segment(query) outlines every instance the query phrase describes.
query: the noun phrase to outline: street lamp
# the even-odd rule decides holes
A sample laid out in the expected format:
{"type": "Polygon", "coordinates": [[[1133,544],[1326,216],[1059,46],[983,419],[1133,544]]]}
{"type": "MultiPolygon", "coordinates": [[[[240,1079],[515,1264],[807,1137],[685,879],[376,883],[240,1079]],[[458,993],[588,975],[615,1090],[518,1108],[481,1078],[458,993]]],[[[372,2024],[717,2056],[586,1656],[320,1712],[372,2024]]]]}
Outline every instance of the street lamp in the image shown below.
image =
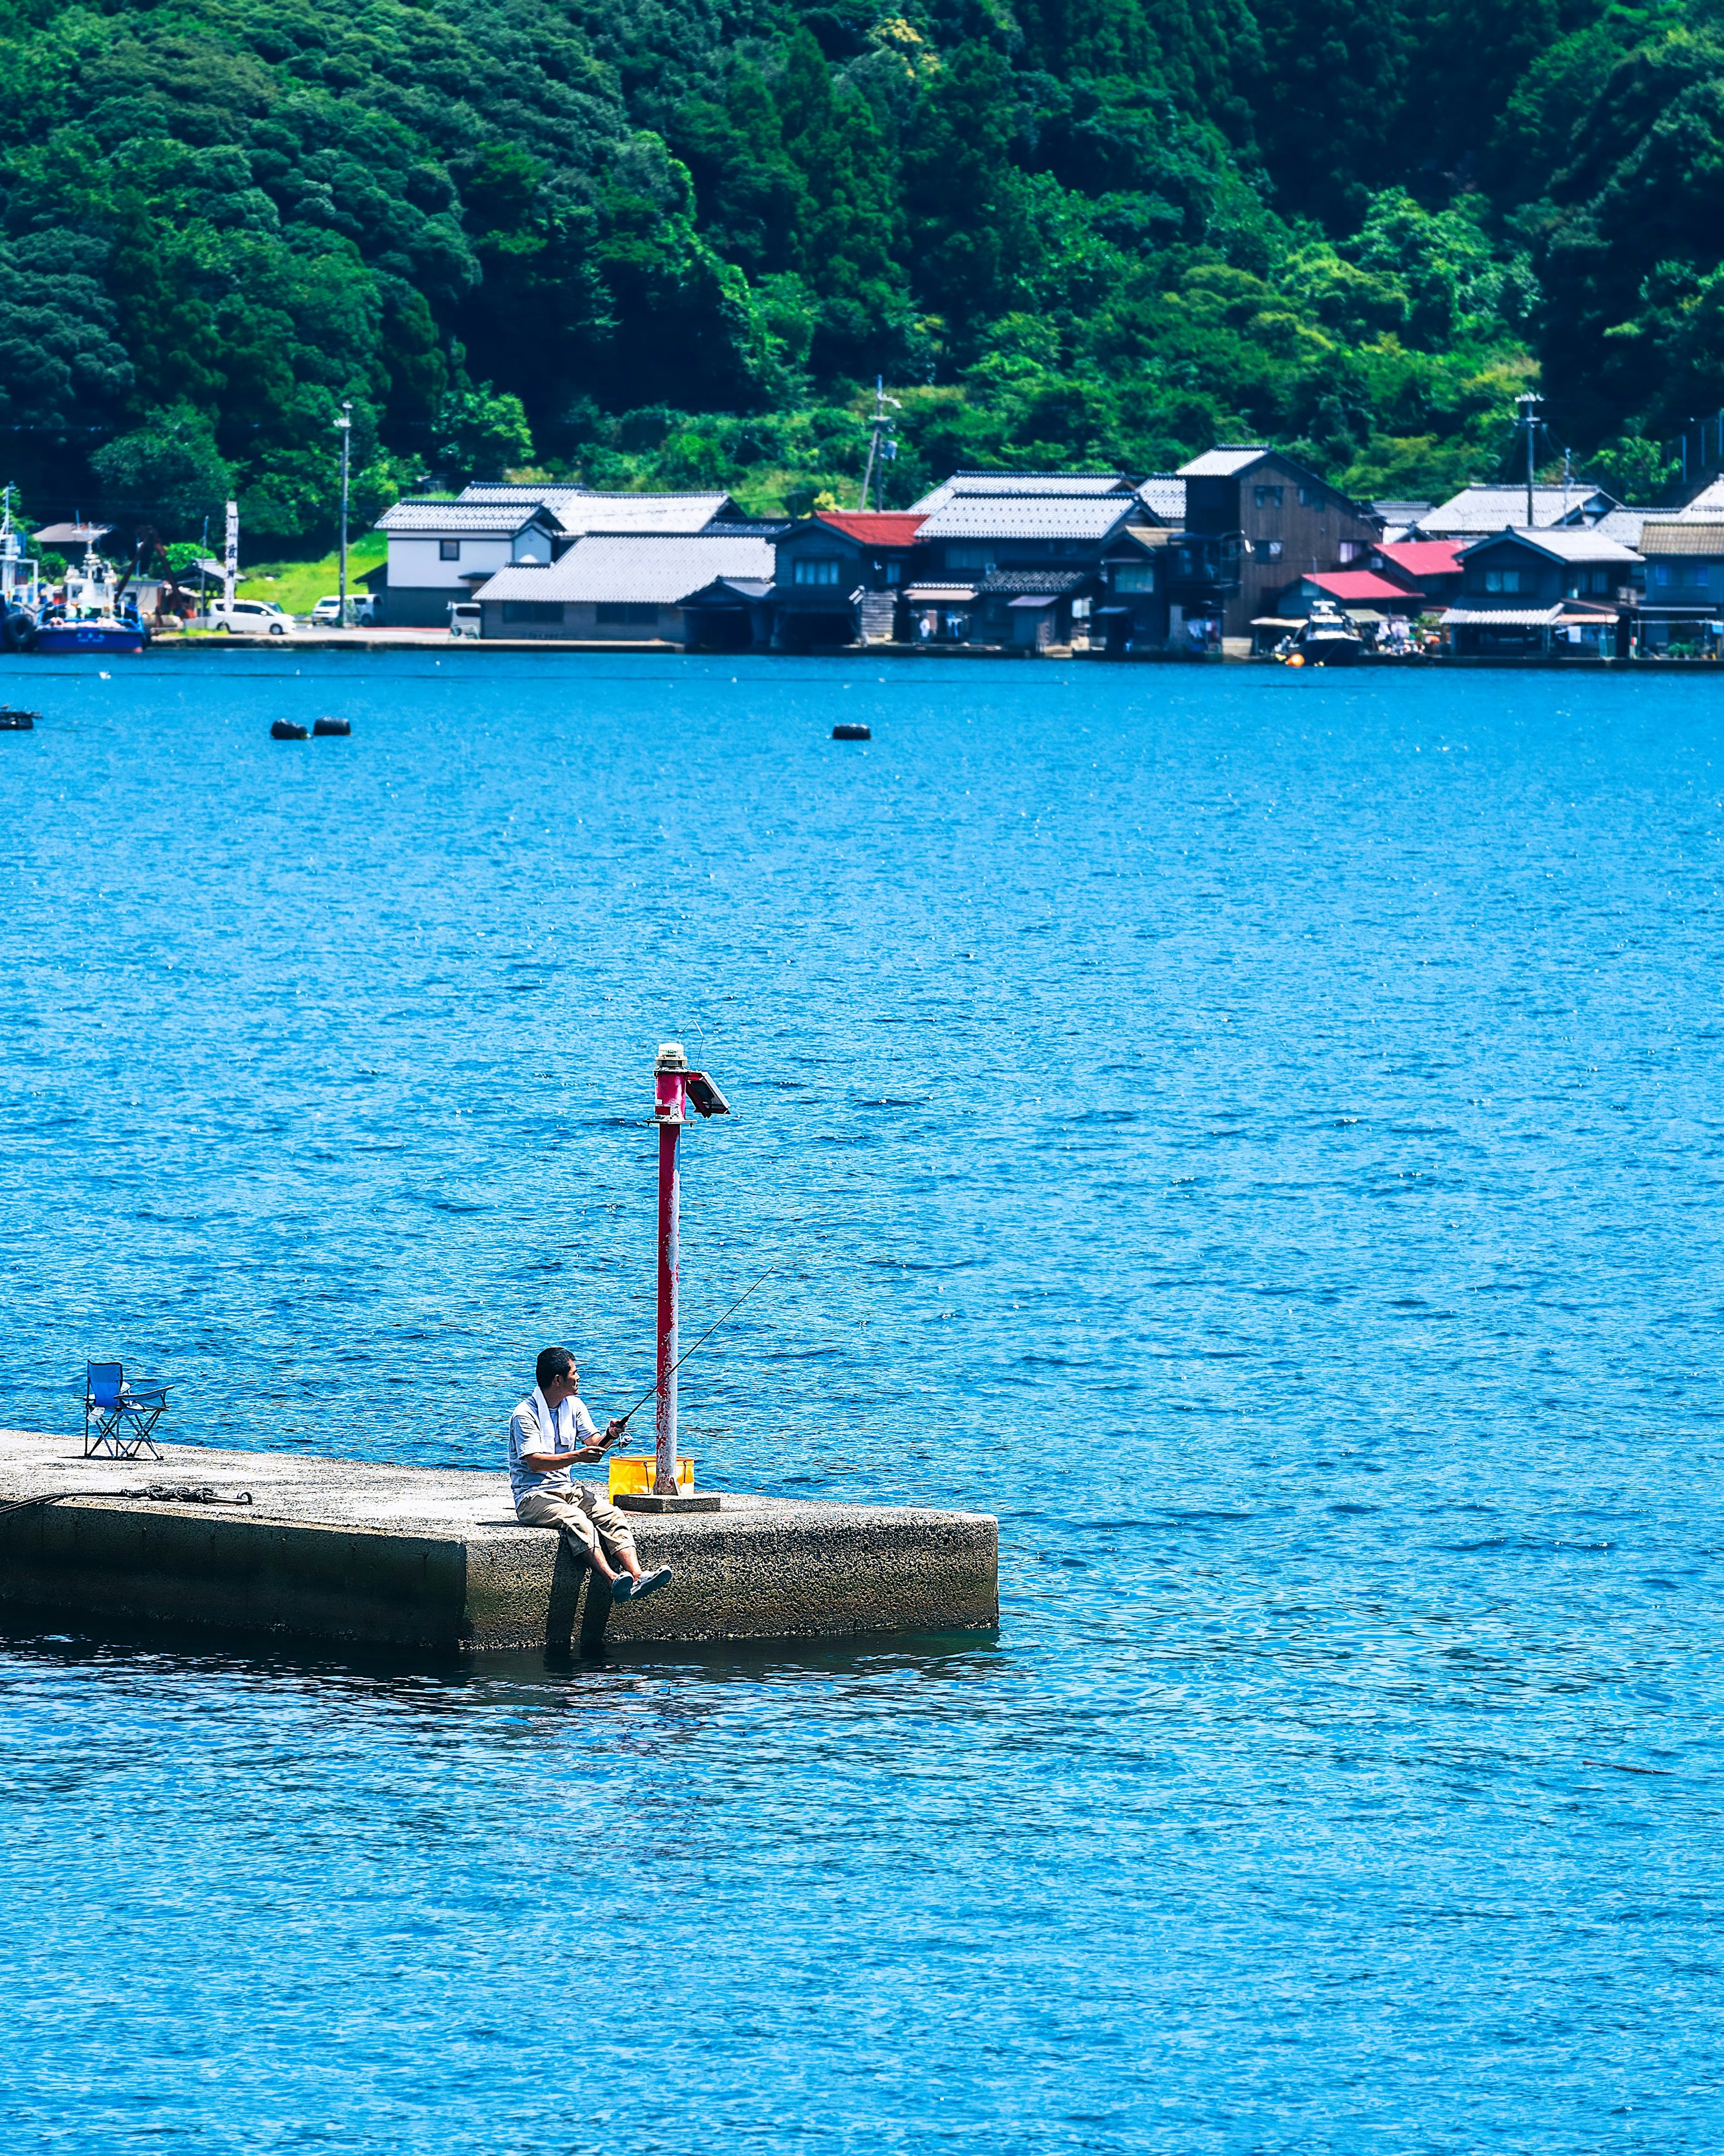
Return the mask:
{"type": "Polygon", "coordinates": [[[341,417],[333,424],[341,431],[341,493],[339,586],[339,623],[344,629],[346,625],[349,490],[351,401],[343,401],[341,417]]]}

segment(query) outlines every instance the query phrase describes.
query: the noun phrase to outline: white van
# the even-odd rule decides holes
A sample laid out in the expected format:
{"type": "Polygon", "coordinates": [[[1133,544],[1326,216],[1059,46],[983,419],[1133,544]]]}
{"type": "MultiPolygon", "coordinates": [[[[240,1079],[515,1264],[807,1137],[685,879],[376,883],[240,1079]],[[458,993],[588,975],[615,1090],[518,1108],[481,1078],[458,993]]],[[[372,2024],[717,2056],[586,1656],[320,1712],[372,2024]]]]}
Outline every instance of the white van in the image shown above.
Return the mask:
{"type": "MultiPolygon", "coordinates": [[[[356,596],[350,593],[346,603],[348,626],[371,627],[374,620],[374,598],[369,594],[356,596]]],[[[313,609],[310,619],[315,626],[339,626],[341,619],[341,600],[338,594],[320,598],[313,609]]]]}
{"type": "Polygon", "coordinates": [[[480,605],[475,602],[450,603],[449,609],[450,634],[454,636],[480,639],[482,633],[482,612],[480,605]]]}
{"type": "Polygon", "coordinates": [[[238,598],[232,601],[216,600],[208,604],[208,613],[209,626],[221,633],[285,635],[295,627],[294,619],[273,602],[238,598]]]}

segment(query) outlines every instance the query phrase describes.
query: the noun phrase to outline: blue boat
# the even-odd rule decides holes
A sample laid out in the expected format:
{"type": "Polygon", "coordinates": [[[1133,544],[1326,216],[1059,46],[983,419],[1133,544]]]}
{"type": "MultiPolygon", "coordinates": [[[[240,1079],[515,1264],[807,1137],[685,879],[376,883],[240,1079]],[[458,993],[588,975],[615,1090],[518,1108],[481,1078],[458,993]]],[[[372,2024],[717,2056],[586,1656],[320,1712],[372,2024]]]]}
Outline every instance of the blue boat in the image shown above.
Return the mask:
{"type": "Polygon", "coordinates": [[[93,541],[87,542],[84,562],[78,571],[68,570],[62,599],[45,607],[36,619],[34,649],[43,654],[74,652],[141,653],[151,636],[132,600],[116,601],[113,572],[95,552],[93,541]]]}

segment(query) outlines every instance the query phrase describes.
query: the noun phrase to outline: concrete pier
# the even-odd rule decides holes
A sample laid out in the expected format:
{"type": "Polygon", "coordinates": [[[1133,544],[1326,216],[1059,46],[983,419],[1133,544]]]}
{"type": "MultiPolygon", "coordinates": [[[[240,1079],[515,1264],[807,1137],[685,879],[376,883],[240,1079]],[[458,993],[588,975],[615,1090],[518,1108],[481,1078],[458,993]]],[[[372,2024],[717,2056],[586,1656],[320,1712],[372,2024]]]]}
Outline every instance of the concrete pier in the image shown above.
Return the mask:
{"type": "Polygon", "coordinates": [[[506,1476],[164,1445],[162,1460],[83,1460],[80,1439],[0,1430],[0,1506],[71,1491],[78,1494],[0,1515],[0,1611],[52,1613],[69,1622],[172,1623],[223,1632],[464,1651],[546,1647],[593,1652],[605,1643],[737,1640],[989,1628],[998,1622],[997,1522],[987,1514],[724,1494],[719,1512],[631,1517],[643,1566],[671,1563],[674,1583],[638,1606],[613,1600],[552,1531],[516,1523],[506,1476]],[[249,1491],[250,1506],[149,1500],[151,1483],[210,1485],[224,1498],[249,1491]]]}

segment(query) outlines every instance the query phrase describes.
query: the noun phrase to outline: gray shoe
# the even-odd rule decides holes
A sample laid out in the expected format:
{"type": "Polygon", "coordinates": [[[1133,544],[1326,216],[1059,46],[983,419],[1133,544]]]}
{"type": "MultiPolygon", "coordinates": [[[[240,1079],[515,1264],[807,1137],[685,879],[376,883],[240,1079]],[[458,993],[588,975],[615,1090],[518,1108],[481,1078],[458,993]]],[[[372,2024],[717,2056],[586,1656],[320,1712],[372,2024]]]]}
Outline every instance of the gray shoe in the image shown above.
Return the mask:
{"type": "Polygon", "coordinates": [[[672,1568],[666,1564],[644,1573],[637,1580],[632,1583],[633,1599],[643,1599],[670,1584],[673,1577],[672,1568]]]}
{"type": "Polygon", "coordinates": [[[639,1591],[631,1576],[624,1573],[617,1575],[609,1584],[609,1591],[613,1600],[629,1600],[639,1591]]]}

